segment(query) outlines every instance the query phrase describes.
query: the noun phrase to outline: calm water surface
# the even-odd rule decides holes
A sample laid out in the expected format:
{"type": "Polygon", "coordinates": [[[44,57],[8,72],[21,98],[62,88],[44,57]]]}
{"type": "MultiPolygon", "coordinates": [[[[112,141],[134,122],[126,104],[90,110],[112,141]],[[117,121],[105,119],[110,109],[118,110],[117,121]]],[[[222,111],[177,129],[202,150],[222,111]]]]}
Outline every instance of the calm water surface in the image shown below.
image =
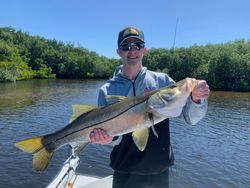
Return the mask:
{"type": "MultiPolygon", "coordinates": [[[[106,81],[102,80],[32,80],[6,84],[0,83],[0,187],[45,187],[53,178],[59,170],[62,164],[67,158],[69,154],[69,149],[65,147],[57,151],[49,167],[45,172],[39,173],[32,170],[32,158],[29,154],[22,152],[14,147],[14,143],[25,138],[43,134],[50,133],[66,125],[72,113],[71,104],[89,104],[96,105],[98,89],[106,81]]],[[[234,188],[244,188],[250,187],[250,93],[218,92],[212,92],[209,101],[209,108],[206,117],[199,123],[195,126],[184,125],[182,121],[175,119],[171,121],[171,135],[172,143],[176,160],[175,165],[171,168],[170,179],[170,187],[177,188],[213,188],[217,187],[234,188]]],[[[111,174],[112,170],[108,167],[111,147],[107,146],[103,146],[89,145],[87,149],[81,153],[81,163],[77,170],[82,173],[104,176],[111,174]]]]}

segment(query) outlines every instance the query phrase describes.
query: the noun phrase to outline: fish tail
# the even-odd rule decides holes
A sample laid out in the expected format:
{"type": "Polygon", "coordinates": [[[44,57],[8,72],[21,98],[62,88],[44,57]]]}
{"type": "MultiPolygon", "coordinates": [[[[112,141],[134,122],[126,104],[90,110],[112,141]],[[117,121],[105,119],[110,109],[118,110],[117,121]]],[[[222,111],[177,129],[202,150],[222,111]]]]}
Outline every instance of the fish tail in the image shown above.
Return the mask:
{"type": "Polygon", "coordinates": [[[33,169],[35,169],[37,171],[44,171],[47,167],[53,155],[53,152],[48,151],[43,145],[42,141],[43,137],[41,135],[40,137],[36,137],[28,139],[15,143],[15,146],[25,152],[33,154],[33,169]]]}

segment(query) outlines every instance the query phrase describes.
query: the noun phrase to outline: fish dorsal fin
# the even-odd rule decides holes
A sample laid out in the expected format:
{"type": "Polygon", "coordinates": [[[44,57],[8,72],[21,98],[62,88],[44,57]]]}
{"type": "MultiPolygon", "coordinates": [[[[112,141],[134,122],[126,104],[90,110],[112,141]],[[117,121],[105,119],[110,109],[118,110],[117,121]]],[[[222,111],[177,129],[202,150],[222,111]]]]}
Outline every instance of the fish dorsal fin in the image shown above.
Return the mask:
{"type": "Polygon", "coordinates": [[[135,144],[140,151],[144,151],[144,150],[146,147],[149,135],[149,128],[145,127],[147,128],[142,128],[138,129],[132,133],[133,140],[135,144]]]}
{"type": "Polygon", "coordinates": [[[72,105],[73,111],[73,113],[71,117],[69,123],[70,121],[70,123],[76,119],[81,115],[97,108],[96,106],[89,105],[85,105],[77,104],[76,105],[72,105]]]}
{"type": "Polygon", "coordinates": [[[116,95],[107,95],[106,98],[108,105],[123,101],[124,100],[128,97],[116,95]]]}

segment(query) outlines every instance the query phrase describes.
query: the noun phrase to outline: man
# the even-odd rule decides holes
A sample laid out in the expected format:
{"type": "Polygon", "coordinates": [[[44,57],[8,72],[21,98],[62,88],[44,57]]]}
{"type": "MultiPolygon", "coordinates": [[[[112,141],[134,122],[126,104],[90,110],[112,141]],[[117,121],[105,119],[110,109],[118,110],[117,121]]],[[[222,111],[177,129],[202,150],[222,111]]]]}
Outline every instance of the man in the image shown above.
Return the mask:
{"type": "MultiPolygon", "coordinates": [[[[111,143],[115,145],[111,153],[111,166],[114,170],[113,181],[113,188],[119,188],[158,187],[156,188],[164,187],[164,188],[168,187],[169,168],[174,162],[174,157],[170,142],[169,120],[167,119],[155,125],[155,129],[158,134],[158,139],[151,129],[147,146],[144,151],[139,151],[135,145],[132,138],[131,133],[124,135],[119,138],[114,138],[106,134],[104,130],[96,129],[90,134],[90,138],[93,143],[102,144],[106,144],[111,143]]],[[[117,95],[129,97],[143,95],[147,92],[167,86],[175,85],[175,83],[167,74],[150,71],[145,67],[142,66],[142,60],[147,50],[145,47],[144,35],[142,31],[134,27],[128,27],[120,31],[118,38],[118,47],[117,52],[122,59],[124,64],[115,71],[114,77],[101,87],[99,92],[98,103],[99,106],[107,106],[106,95],[117,95]]],[[[189,124],[195,124],[203,118],[207,110],[207,99],[209,95],[209,87],[205,80],[198,80],[197,86],[193,91],[182,111],[181,117],[189,124]]],[[[169,113],[170,112],[159,111],[160,114],[169,113]]]]}

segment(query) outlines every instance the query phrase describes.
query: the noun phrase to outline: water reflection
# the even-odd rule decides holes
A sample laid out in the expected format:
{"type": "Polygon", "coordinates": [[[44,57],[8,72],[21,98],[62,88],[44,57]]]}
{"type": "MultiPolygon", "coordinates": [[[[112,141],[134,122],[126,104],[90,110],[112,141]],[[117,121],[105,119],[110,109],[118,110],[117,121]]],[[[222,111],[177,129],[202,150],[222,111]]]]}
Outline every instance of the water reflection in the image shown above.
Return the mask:
{"type": "Polygon", "coordinates": [[[13,83],[0,83],[0,108],[8,108],[6,107],[15,108],[25,107],[33,104],[42,101],[50,100],[51,98],[59,96],[63,98],[63,97],[67,97],[73,96],[78,92],[91,92],[92,88],[96,90],[91,83],[96,81],[89,80],[85,83],[79,80],[73,80],[75,81],[67,80],[30,80],[26,81],[22,81],[13,83]]]}
{"type": "MultiPolygon", "coordinates": [[[[98,88],[106,81],[102,80],[32,80],[6,84],[0,83],[0,177],[1,175],[0,183],[1,187],[45,187],[58,171],[64,161],[68,156],[69,152],[67,147],[62,148],[56,152],[54,158],[47,171],[43,173],[37,173],[33,171],[31,163],[32,157],[28,154],[19,151],[13,146],[15,142],[31,136],[50,133],[66,125],[72,112],[71,104],[96,104],[98,88]]],[[[247,187],[250,183],[250,161],[249,157],[250,147],[250,93],[220,92],[212,92],[209,101],[209,109],[205,118],[196,126],[186,126],[179,120],[171,120],[171,135],[172,143],[176,160],[176,164],[170,171],[170,187],[178,188],[187,187],[202,187],[206,188],[215,187],[247,187]]],[[[81,163],[77,171],[84,173],[103,176],[113,173],[108,166],[111,146],[102,146],[90,145],[85,151],[81,153],[81,163]]]]}

